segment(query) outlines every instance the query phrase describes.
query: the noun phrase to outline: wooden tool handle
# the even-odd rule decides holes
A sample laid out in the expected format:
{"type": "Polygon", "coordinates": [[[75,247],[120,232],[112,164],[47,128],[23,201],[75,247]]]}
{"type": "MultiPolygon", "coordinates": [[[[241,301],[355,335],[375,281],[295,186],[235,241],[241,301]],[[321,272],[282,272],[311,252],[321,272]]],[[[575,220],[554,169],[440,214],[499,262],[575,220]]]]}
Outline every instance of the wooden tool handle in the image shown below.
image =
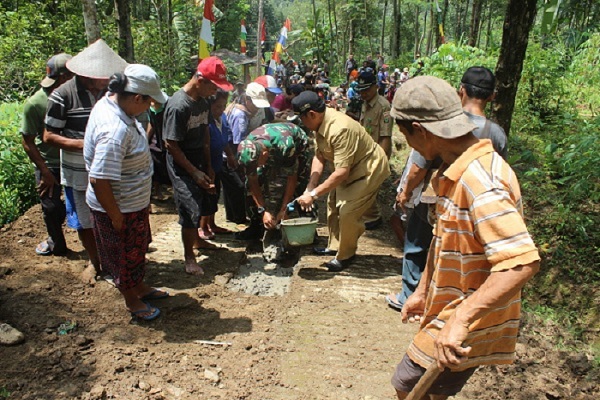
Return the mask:
{"type": "Polygon", "coordinates": [[[426,393],[433,383],[438,377],[442,371],[438,367],[435,361],[429,365],[424,374],[420,379],[413,389],[406,398],[405,400],[420,400],[426,393]]]}

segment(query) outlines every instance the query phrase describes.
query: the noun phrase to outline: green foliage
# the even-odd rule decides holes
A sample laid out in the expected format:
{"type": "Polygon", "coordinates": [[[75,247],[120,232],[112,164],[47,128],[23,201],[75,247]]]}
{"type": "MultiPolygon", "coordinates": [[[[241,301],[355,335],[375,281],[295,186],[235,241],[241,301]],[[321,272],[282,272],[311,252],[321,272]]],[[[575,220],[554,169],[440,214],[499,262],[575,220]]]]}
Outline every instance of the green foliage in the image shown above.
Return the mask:
{"type": "Polygon", "coordinates": [[[600,143],[597,133],[600,129],[600,117],[590,121],[569,113],[558,114],[548,121],[543,121],[535,114],[529,113],[527,107],[516,108],[513,124],[516,128],[510,138],[510,162],[517,172],[523,193],[528,226],[543,257],[542,270],[534,278],[534,284],[527,287],[528,295],[533,305],[553,308],[577,330],[584,332],[585,326],[598,327],[599,310],[596,305],[600,295],[598,290],[600,250],[600,181],[598,173],[600,158],[600,143]],[[574,291],[579,296],[571,296],[574,291]]]}
{"type": "Polygon", "coordinates": [[[575,105],[567,95],[567,81],[566,77],[569,61],[569,51],[560,41],[551,47],[543,48],[539,42],[535,41],[529,44],[522,74],[518,97],[518,105],[531,114],[538,116],[541,121],[547,122],[551,119],[560,117],[565,109],[573,110],[575,105]]]}
{"type": "Polygon", "coordinates": [[[0,398],[8,399],[11,395],[11,391],[10,393],[5,387],[1,387],[0,390],[0,398]]]}
{"type": "MultiPolygon", "coordinates": [[[[600,177],[598,173],[600,162],[600,117],[580,116],[574,102],[582,91],[586,93],[589,110],[597,110],[597,91],[600,75],[596,68],[599,57],[600,35],[594,35],[574,54],[559,41],[552,47],[543,48],[536,40],[530,42],[513,118],[513,133],[509,139],[509,162],[517,172],[522,190],[528,227],[543,256],[542,270],[534,279],[534,284],[526,286],[530,308],[567,324],[583,335],[586,326],[598,326],[598,308],[600,271],[597,267],[600,263],[600,177]]],[[[493,70],[496,60],[492,55],[475,48],[450,43],[439,47],[438,53],[424,59],[423,74],[438,76],[457,86],[465,70],[471,65],[483,65],[493,70]]],[[[411,73],[417,71],[414,63],[411,73]]]]}
{"type": "Polygon", "coordinates": [[[569,73],[573,83],[569,91],[575,102],[582,105],[586,108],[585,112],[593,116],[597,116],[600,109],[600,92],[598,89],[600,86],[600,70],[597,68],[600,63],[600,33],[596,32],[577,49],[569,68],[569,73]]]}
{"type": "Polygon", "coordinates": [[[0,102],[20,101],[33,94],[44,74],[46,61],[52,55],[63,51],[71,53],[85,47],[85,35],[80,33],[83,22],[80,3],[73,0],[61,2],[60,7],[54,3],[47,4],[34,2],[21,2],[18,11],[6,10],[0,5],[0,64],[0,81],[8,84],[0,85],[0,102]]]}
{"type": "Polygon", "coordinates": [[[0,226],[12,221],[17,218],[37,201],[33,166],[23,149],[19,132],[19,125],[22,112],[22,105],[14,103],[0,105],[0,226]]]}
{"type": "MultiPolygon", "coordinates": [[[[472,66],[482,66],[490,68],[493,72],[497,59],[497,57],[482,50],[471,46],[451,43],[447,43],[439,46],[438,51],[429,57],[425,57],[421,59],[424,63],[424,68],[421,74],[437,76],[444,79],[451,83],[453,86],[457,87],[465,71],[472,66]]],[[[417,63],[415,62],[412,67],[410,72],[413,76],[417,70],[417,63]]]]}

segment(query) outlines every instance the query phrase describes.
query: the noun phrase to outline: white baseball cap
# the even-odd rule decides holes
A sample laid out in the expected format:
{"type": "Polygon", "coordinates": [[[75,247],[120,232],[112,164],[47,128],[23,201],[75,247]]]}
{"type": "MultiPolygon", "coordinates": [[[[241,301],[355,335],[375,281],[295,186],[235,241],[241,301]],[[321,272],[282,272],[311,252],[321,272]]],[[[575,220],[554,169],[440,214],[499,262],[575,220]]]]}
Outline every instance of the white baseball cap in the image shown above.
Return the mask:
{"type": "Polygon", "coordinates": [[[254,105],[259,108],[266,108],[271,106],[267,99],[265,88],[257,82],[252,82],[247,85],[246,90],[246,95],[250,97],[254,105]]]}

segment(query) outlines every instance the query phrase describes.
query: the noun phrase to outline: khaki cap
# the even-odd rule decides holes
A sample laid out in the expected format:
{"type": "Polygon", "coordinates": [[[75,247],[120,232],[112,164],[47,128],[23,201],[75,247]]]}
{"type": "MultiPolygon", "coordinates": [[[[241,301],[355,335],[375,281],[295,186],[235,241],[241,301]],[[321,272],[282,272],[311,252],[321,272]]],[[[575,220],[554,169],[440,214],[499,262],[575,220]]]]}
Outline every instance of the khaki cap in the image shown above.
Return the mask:
{"type": "Polygon", "coordinates": [[[463,111],[461,101],[456,91],[452,86],[442,79],[430,76],[419,76],[406,81],[395,94],[392,104],[390,114],[394,119],[419,122],[426,129],[436,136],[448,139],[458,138],[474,130],[477,126],[470,121],[463,111]]]}

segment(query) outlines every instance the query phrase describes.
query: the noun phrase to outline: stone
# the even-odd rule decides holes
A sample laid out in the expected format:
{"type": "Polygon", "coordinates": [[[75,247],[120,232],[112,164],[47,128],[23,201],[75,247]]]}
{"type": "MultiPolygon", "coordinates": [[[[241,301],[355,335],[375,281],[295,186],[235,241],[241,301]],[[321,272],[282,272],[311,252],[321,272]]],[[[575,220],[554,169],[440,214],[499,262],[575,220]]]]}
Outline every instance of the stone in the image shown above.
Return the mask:
{"type": "Polygon", "coordinates": [[[229,273],[221,275],[219,275],[215,276],[214,281],[214,283],[220,286],[225,286],[229,281],[232,277],[233,276],[229,273]]]}
{"type": "Polygon", "coordinates": [[[0,326],[0,345],[14,345],[22,343],[26,339],[23,333],[6,323],[2,323],[0,326]]]}
{"type": "Polygon", "coordinates": [[[105,400],[106,398],[106,390],[103,386],[99,385],[97,385],[93,387],[89,393],[89,400],[105,400]]]}
{"type": "Polygon", "coordinates": [[[215,383],[218,383],[220,380],[218,373],[208,369],[205,369],[204,374],[204,378],[209,380],[215,383]]]}
{"type": "Polygon", "coordinates": [[[138,386],[140,389],[146,392],[149,392],[152,388],[150,384],[144,381],[139,381],[138,386]]]}

